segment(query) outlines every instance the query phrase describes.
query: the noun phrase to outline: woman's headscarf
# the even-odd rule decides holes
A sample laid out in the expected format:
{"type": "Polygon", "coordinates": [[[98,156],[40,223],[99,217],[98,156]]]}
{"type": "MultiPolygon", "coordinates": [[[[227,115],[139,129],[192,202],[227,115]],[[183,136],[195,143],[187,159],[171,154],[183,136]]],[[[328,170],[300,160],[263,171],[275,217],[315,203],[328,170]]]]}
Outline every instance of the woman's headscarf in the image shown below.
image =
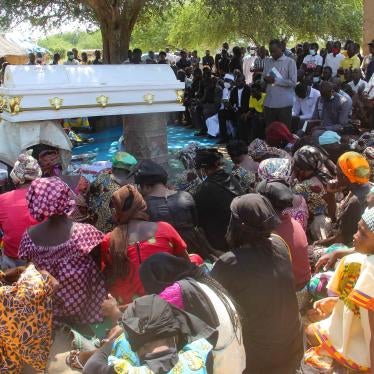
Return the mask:
{"type": "Polygon", "coordinates": [[[296,151],[293,157],[294,166],[301,170],[311,171],[317,176],[321,179],[321,182],[326,183],[333,178],[336,173],[335,166],[320,149],[313,146],[306,145],[296,151]]]}
{"type": "Polygon", "coordinates": [[[147,159],[141,161],[134,171],[135,179],[135,183],[138,185],[148,184],[153,185],[151,184],[161,183],[166,185],[168,177],[166,170],[160,165],[151,160],[147,159]]]}
{"type": "Polygon", "coordinates": [[[370,231],[374,233],[374,208],[370,208],[372,209],[366,209],[362,216],[362,220],[365,222],[368,227],[370,231]]]}
{"type": "Polygon", "coordinates": [[[284,148],[288,143],[295,143],[295,139],[292,134],[288,128],[284,123],[280,122],[273,122],[267,127],[266,132],[266,142],[267,142],[269,146],[276,147],[280,147],[284,148]]]}
{"type": "Polygon", "coordinates": [[[19,184],[23,184],[27,181],[32,181],[42,176],[42,171],[36,159],[31,156],[32,150],[20,154],[17,161],[16,161],[13,169],[10,174],[10,176],[14,184],[18,185],[19,184]]]}
{"type": "Polygon", "coordinates": [[[325,145],[336,144],[340,144],[341,136],[340,138],[339,134],[333,131],[327,130],[329,131],[325,131],[322,135],[320,135],[318,139],[321,146],[325,145]]]}
{"type": "Polygon", "coordinates": [[[203,272],[197,266],[183,258],[177,257],[167,253],[158,253],[153,255],[143,262],[139,269],[139,273],[145,292],[149,294],[159,294],[166,288],[178,281],[187,277],[194,278],[203,272]]]}
{"type": "Polygon", "coordinates": [[[343,173],[348,179],[351,183],[360,184],[365,184],[369,182],[370,176],[370,167],[368,162],[366,158],[362,155],[356,152],[347,152],[340,156],[338,160],[338,165],[343,173]]]}
{"type": "Polygon", "coordinates": [[[187,343],[202,338],[208,339],[212,338],[216,342],[217,332],[198,318],[175,307],[156,295],[146,295],[135,300],[128,306],[123,315],[120,323],[126,333],[130,345],[133,351],[137,351],[147,343],[159,339],[171,337],[178,337],[178,346],[173,354],[177,355],[179,350],[187,343]]]}
{"type": "Polygon", "coordinates": [[[185,259],[177,257],[167,253],[157,253],[145,260],[140,267],[139,273],[145,292],[149,294],[159,294],[177,281],[181,288],[184,305],[186,311],[192,313],[200,318],[210,326],[215,328],[220,324],[214,308],[206,295],[197,284],[197,280],[203,276],[203,271],[198,267],[185,259]]]}
{"type": "Polygon", "coordinates": [[[115,210],[118,223],[118,226],[111,232],[110,241],[110,251],[113,259],[112,272],[111,276],[116,277],[120,276],[123,277],[129,272],[128,265],[127,251],[128,243],[128,236],[127,225],[130,220],[138,219],[139,220],[148,220],[149,218],[148,214],[146,213],[147,205],[139,191],[132,185],[126,185],[113,193],[111,201],[115,210]]]}
{"type": "Polygon", "coordinates": [[[231,212],[231,220],[230,225],[233,224],[242,232],[247,234],[252,239],[258,237],[267,237],[271,232],[280,222],[280,220],[269,200],[265,197],[259,194],[247,194],[245,195],[234,198],[230,206],[231,212]]]}
{"type": "Polygon", "coordinates": [[[39,178],[33,181],[27,193],[26,198],[28,202],[28,206],[30,213],[36,220],[40,222],[49,217],[56,215],[68,214],[74,208],[75,204],[71,197],[71,189],[62,181],[57,177],[51,177],[49,178],[39,178]]]}
{"type": "Polygon", "coordinates": [[[277,211],[281,212],[284,210],[293,206],[293,202],[294,196],[290,188],[283,184],[284,183],[274,181],[274,182],[263,181],[258,184],[256,188],[256,192],[257,192],[269,199],[272,205],[277,211]]]}
{"type": "Polygon", "coordinates": [[[248,152],[251,157],[256,161],[261,160],[266,157],[274,157],[287,158],[291,158],[291,157],[285,150],[273,147],[268,146],[265,141],[261,139],[254,139],[250,144],[248,148],[248,152]]]}
{"type": "Polygon", "coordinates": [[[137,161],[134,156],[126,152],[116,152],[112,158],[112,168],[122,169],[126,170],[130,172],[132,169],[137,163],[137,161]]]}
{"type": "Polygon", "coordinates": [[[258,175],[261,180],[266,180],[270,181],[275,180],[282,180],[288,183],[291,175],[291,163],[289,159],[281,158],[270,158],[265,160],[264,160],[259,164],[258,171],[258,175]]]}

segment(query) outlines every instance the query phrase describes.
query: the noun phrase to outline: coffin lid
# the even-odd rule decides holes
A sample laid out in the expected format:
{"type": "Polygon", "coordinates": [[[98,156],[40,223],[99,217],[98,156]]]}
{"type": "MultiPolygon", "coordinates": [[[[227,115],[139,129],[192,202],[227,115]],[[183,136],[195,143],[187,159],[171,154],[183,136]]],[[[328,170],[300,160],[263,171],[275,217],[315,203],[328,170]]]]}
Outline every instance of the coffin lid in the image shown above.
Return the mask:
{"type": "Polygon", "coordinates": [[[184,83],[178,81],[171,67],[167,65],[132,65],[11,65],[7,66],[4,78],[4,85],[0,87],[0,103],[3,107],[2,117],[12,122],[66,118],[72,118],[82,116],[97,116],[127,114],[181,111],[185,109],[182,104],[181,93],[184,88],[184,83]]]}

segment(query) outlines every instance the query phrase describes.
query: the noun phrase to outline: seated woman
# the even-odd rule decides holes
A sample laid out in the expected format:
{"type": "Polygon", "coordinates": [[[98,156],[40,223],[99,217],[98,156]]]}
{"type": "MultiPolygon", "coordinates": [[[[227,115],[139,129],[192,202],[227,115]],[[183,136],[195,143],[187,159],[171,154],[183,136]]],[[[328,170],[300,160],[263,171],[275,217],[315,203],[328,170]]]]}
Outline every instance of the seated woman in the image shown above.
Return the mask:
{"type": "Polygon", "coordinates": [[[237,179],[225,171],[223,167],[223,154],[217,151],[217,149],[211,148],[199,150],[196,154],[195,164],[201,175],[206,177],[199,186],[194,196],[198,217],[199,226],[204,230],[209,242],[214,249],[223,252],[227,251],[227,244],[225,238],[225,234],[230,218],[230,205],[233,198],[244,193],[237,179]]]}
{"type": "Polygon", "coordinates": [[[338,158],[337,169],[337,182],[338,190],[346,193],[345,198],[338,204],[336,225],[334,225],[333,235],[316,243],[320,245],[327,246],[336,243],[341,243],[350,246],[359,221],[363,212],[367,206],[367,202],[366,198],[370,191],[371,186],[369,182],[370,176],[370,167],[368,161],[361,154],[354,152],[347,152],[338,158]]]}
{"type": "Polygon", "coordinates": [[[253,159],[249,156],[248,151],[248,147],[244,141],[238,140],[231,140],[227,145],[227,151],[233,163],[232,175],[238,180],[241,185],[243,190],[247,193],[252,191],[256,180],[256,176],[258,167],[258,163],[253,161],[253,159]]]}
{"type": "Polygon", "coordinates": [[[280,237],[270,234],[281,222],[268,199],[258,194],[249,194],[234,199],[231,205],[231,219],[227,234],[228,241],[232,250],[221,257],[216,263],[211,273],[212,277],[222,284],[235,299],[246,317],[243,323],[243,330],[244,346],[246,350],[246,373],[284,374],[295,373],[299,366],[303,353],[303,334],[299,315],[291,264],[289,252],[285,243],[280,237]]]}
{"type": "Polygon", "coordinates": [[[10,174],[10,176],[15,186],[15,190],[0,194],[0,229],[3,233],[3,253],[0,257],[0,269],[5,270],[26,264],[24,261],[19,259],[18,252],[20,242],[23,234],[27,228],[38,223],[30,214],[27,204],[26,196],[30,183],[34,180],[41,177],[42,172],[36,160],[31,155],[31,151],[20,154],[10,174]]]}
{"type": "Polygon", "coordinates": [[[265,138],[266,142],[270,147],[274,147],[283,149],[290,150],[298,138],[294,135],[293,135],[285,124],[281,122],[272,122],[266,129],[265,138]]]}
{"type": "MultiPolygon", "coordinates": [[[[331,229],[331,221],[328,217],[328,203],[326,186],[336,173],[335,166],[318,148],[311,146],[304,146],[297,150],[293,158],[293,173],[297,180],[296,184],[293,187],[293,192],[297,194],[301,194],[305,199],[307,203],[309,211],[309,227],[311,236],[313,240],[317,240],[324,239],[328,236],[331,229]]],[[[335,200],[332,202],[335,204],[335,200]]]]}
{"type": "Polygon", "coordinates": [[[259,163],[264,160],[268,158],[286,158],[291,159],[291,155],[285,150],[269,146],[264,140],[260,139],[254,139],[248,147],[248,152],[254,161],[259,163]]]}
{"type": "Polygon", "coordinates": [[[299,223],[292,218],[289,214],[285,213],[285,209],[292,207],[293,199],[293,194],[289,187],[279,182],[270,182],[264,181],[257,184],[256,192],[268,198],[279,217],[282,222],[274,229],[274,233],[280,236],[287,244],[290,250],[293,274],[295,279],[295,285],[296,291],[301,291],[307,284],[311,277],[311,271],[308,256],[308,242],[305,232],[299,223]]]}
{"type": "Polygon", "coordinates": [[[181,309],[196,316],[218,331],[218,337],[217,344],[213,347],[214,367],[214,373],[242,373],[245,368],[245,353],[242,340],[242,330],[238,314],[227,293],[221,285],[195,265],[185,260],[166,253],[160,253],[152,256],[143,263],[140,268],[140,278],[147,294],[157,294],[162,298],[181,309]]]}
{"type": "MultiPolygon", "coordinates": [[[[290,160],[286,158],[269,158],[260,162],[258,169],[258,174],[259,180],[264,181],[277,181],[282,183],[289,187],[291,182],[291,175],[292,165],[290,160]]],[[[307,230],[308,220],[309,216],[308,207],[303,196],[298,194],[294,194],[292,207],[286,208],[283,213],[288,213],[291,217],[300,223],[305,231],[307,230]]]]}
{"type": "Polygon", "coordinates": [[[125,331],[114,343],[110,342],[92,356],[85,365],[83,374],[94,374],[157,373],[161,374],[174,373],[188,374],[193,372],[199,374],[213,374],[213,367],[212,348],[216,340],[216,331],[196,317],[179,309],[174,307],[156,295],[149,295],[137,299],[127,307],[119,323],[125,331]]]}
{"type": "Polygon", "coordinates": [[[72,323],[94,323],[102,320],[101,305],[106,296],[103,278],[94,260],[90,254],[102,242],[103,234],[90,225],[86,224],[75,223],[69,219],[67,215],[72,209],[74,204],[70,198],[70,188],[57,177],[36,179],[32,183],[26,196],[31,214],[37,221],[42,222],[26,231],[21,242],[19,252],[21,258],[32,262],[39,268],[47,271],[56,278],[60,286],[53,299],[53,313],[55,322],[72,323]]]}
{"type": "Polygon", "coordinates": [[[129,180],[129,174],[133,167],[137,164],[137,160],[130,154],[125,152],[117,152],[112,159],[112,168],[111,173],[104,172],[98,175],[97,179],[92,184],[90,188],[89,207],[96,216],[96,220],[95,227],[99,230],[105,233],[109,232],[114,228],[114,224],[112,221],[112,216],[109,204],[113,193],[126,184],[131,183],[129,180]]]}
{"type": "Polygon", "coordinates": [[[20,374],[25,366],[29,365],[35,370],[44,372],[46,368],[50,349],[52,342],[52,295],[58,285],[57,281],[45,271],[38,272],[33,264],[26,268],[20,267],[11,269],[4,273],[0,271],[0,322],[1,328],[0,351],[0,373],[20,374]]]}
{"type": "Polygon", "coordinates": [[[208,259],[212,258],[214,250],[209,247],[207,240],[197,228],[197,214],[194,200],[190,193],[183,191],[177,191],[169,189],[166,185],[168,177],[167,173],[163,167],[150,160],[143,160],[137,167],[135,171],[135,181],[145,200],[150,221],[154,222],[163,221],[172,225],[186,242],[189,253],[198,253],[203,259],[208,259]]]}
{"type": "Polygon", "coordinates": [[[354,237],[354,246],[357,253],[342,258],[328,286],[337,296],[321,300],[314,304],[314,313],[321,321],[310,325],[307,329],[308,342],[314,347],[305,353],[305,364],[316,369],[315,373],[321,370],[331,370],[336,364],[355,371],[366,372],[373,368],[374,350],[373,346],[374,320],[374,209],[372,208],[364,212],[358,226],[358,230],[354,237]]]}
{"type": "Polygon", "coordinates": [[[135,298],[144,295],[144,290],[139,278],[138,269],[142,262],[152,255],[159,252],[167,252],[177,256],[183,257],[189,261],[185,242],[171,225],[165,222],[149,222],[149,217],[147,213],[147,206],[140,192],[133,185],[126,185],[115,192],[112,197],[111,206],[113,213],[113,218],[117,225],[115,229],[104,237],[101,249],[101,262],[111,294],[122,304],[128,304],[135,298]]]}

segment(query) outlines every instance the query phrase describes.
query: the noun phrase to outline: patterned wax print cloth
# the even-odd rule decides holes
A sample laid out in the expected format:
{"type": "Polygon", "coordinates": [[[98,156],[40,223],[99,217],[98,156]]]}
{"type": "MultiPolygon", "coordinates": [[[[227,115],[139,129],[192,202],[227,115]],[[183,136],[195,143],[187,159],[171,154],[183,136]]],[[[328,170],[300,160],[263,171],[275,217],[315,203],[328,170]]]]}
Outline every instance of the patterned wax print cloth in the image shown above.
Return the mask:
{"type": "Polygon", "coordinates": [[[34,265],[29,265],[26,270],[22,273],[17,282],[12,285],[3,285],[0,278],[0,373],[20,374],[24,365],[29,365],[37,370],[44,370],[46,366],[52,341],[52,301],[53,285],[50,277],[40,273],[36,270],[34,265]]]}
{"type": "MultiPolygon", "coordinates": [[[[206,339],[199,339],[184,346],[178,353],[179,360],[173,368],[167,373],[174,374],[174,373],[187,374],[193,373],[200,374],[207,374],[208,372],[206,366],[207,358],[213,347],[206,339]]],[[[113,346],[112,354],[108,359],[109,364],[113,366],[116,374],[153,374],[154,372],[147,366],[141,366],[138,356],[132,351],[130,345],[127,341],[123,333],[116,341],[113,346]]]]}
{"type": "Polygon", "coordinates": [[[352,370],[363,372],[369,371],[370,365],[370,329],[368,311],[374,311],[374,255],[368,256],[357,253],[342,258],[328,286],[331,291],[338,295],[339,299],[330,317],[312,325],[320,346],[312,348],[306,352],[305,360],[309,365],[323,369],[328,369],[332,362],[324,358],[330,358],[341,365],[352,370]]]}
{"type": "Polygon", "coordinates": [[[68,319],[71,322],[84,323],[102,322],[101,305],[106,296],[106,291],[104,285],[104,279],[92,257],[90,256],[90,252],[102,242],[103,234],[92,226],[87,224],[78,223],[74,223],[72,229],[71,237],[67,242],[54,246],[38,246],[32,240],[28,232],[26,231],[21,241],[19,252],[20,258],[32,261],[38,268],[46,270],[57,279],[59,283],[59,287],[53,298],[53,310],[55,322],[68,319]]]}

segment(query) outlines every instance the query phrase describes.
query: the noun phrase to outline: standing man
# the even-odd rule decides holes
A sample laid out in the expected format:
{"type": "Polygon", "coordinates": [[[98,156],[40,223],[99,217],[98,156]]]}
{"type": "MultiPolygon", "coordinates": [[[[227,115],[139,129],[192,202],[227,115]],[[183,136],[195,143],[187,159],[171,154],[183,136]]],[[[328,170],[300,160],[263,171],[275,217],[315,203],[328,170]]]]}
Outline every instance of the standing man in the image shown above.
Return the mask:
{"type": "Polygon", "coordinates": [[[247,84],[251,84],[253,80],[253,75],[252,68],[254,63],[257,58],[256,53],[256,48],[254,47],[248,46],[247,49],[248,54],[243,58],[243,72],[247,84]]]}
{"type": "Polygon", "coordinates": [[[335,41],[333,45],[332,52],[327,54],[325,61],[324,67],[330,67],[332,71],[332,77],[335,77],[340,66],[341,61],[345,58],[343,54],[341,52],[341,44],[339,41],[335,41]]]}
{"type": "Polygon", "coordinates": [[[225,50],[228,58],[229,56],[229,52],[228,54],[229,49],[229,45],[226,41],[222,46],[222,50],[221,53],[217,53],[214,60],[215,62],[216,72],[219,72],[219,62],[221,59],[223,55],[223,51],[225,50]]]}
{"type": "Polygon", "coordinates": [[[75,48],[72,49],[72,50],[74,57],[75,61],[76,59],[80,64],[81,60],[79,57],[78,50],[75,48]]]}
{"type": "Polygon", "coordinates": [[[374,40],[372,40],[369,44],[368,42],[369,50],[369,54],[365,56],[361,67],[365,75],[366,75],[368,66],[374,59],[374,40]]]}
{"type": "Polygon", "coordinates": [[[178,69],[179,70],[183,70],[192,65],[190,60],[187,57],[187,52],[183,50],[180,53],[180,57],[179,61],[176,62],[176,66],[178,69]]]}
{"type": "Polygon", "coordinates": [[[101,51],[99,50],[95,50],[95,58],[92,63],[92,64],[96,65],[97,63],[98,65],[102,64],[101,55],[101,51]]]}
{"type": "Polygon", "coordinates": [[[55,53],[53,56],[53,60],[51,64],[52,65],[58,65],[61,58],[60,54],[59,53],[55,53]]]}
{"type": "Polygon", "coordinates": [[[78,65],[79,63],[79,61],[75,59],[74,60],[74,55],[73,51],[68,51],[67,54],[67,61],[64,62],[64,65],[78,65]]]}
{"type": "Polygon", "coordinates": [[[292,113],[292,108],[294,100],[294,89],[297,83],[297,70],[295,60],[284,55],[281,42],[276,39],[269,42],[269,49],[271,58],[265,60],[263,75],[263,80],[266,86],[266,97],[264,105],[264,114],[266,126],[273,122],[278,121],[286,124],[289,128],[291,127],[292,113]]]}
{"type": "Polygon", "coordinates": [[[208,50],[206,50],[205,55],[202,60],[203,67],[204,66],[208,66],[212,69],[214,64],[214,60],[212,56],[210,55],[210,51],[208,50]]]}
{"type": "Polygon", "coordinates": [[[34,53],[29,53],[28,57],[29,59],[29,63],[28,61],[27,65],[36,65],[36,57],[34,53]]]}
{"type": "Polygon", "coordinates": [[[356,48],[354,43],[353,42],[348,44],[346,54],[347,52],[347,56],[341,61],[340,66],[338,70],[338,74],[339,74],[342,81],[344,81],[344,74],[346,70],[351,70],[351,71],[355,69],[360,68],[361,64],[361,62],[359,58],[356,54],[356,48]]]}

